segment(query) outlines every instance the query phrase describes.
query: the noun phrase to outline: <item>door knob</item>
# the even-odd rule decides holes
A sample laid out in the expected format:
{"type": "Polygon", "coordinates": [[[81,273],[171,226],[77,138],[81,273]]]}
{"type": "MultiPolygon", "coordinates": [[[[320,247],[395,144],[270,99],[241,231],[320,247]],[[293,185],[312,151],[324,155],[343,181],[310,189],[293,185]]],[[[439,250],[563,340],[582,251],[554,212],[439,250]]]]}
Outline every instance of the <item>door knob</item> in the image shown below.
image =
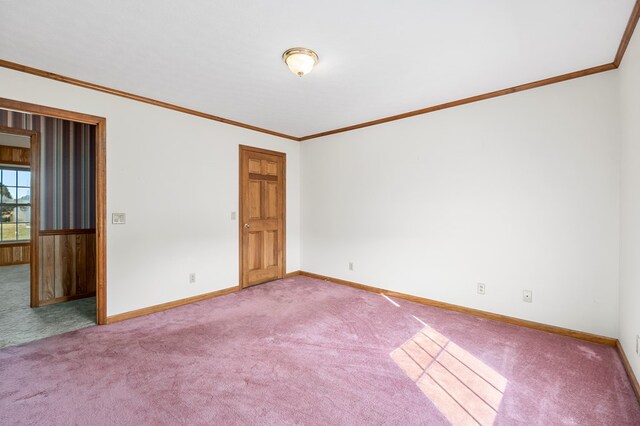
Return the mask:
{"type": "Polygon", "coordinates": [[[245,228],[250,228],[250,224],[247,223],[245,224],[244,225],[245,228]]]}

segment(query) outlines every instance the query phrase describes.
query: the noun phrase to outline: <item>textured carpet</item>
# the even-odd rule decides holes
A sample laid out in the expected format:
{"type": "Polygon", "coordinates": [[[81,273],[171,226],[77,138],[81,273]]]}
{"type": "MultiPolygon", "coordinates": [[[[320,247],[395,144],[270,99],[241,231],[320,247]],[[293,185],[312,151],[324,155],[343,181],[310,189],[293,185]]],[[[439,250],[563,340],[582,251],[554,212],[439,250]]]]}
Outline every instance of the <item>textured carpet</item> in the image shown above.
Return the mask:
{"type": "Polygon", "coordinates": [[[296,277],[251,288],[244,291],[112,325],[87,328],[0,351],[0,424],[119,424],[123,425],[160,424],[402,424],[519,424],[640,425],[640,410],[615,349],[412,303],[304,277],[296,277]]]}
{"type": "Polygon", "coordinates": [[[0,348],[23,343],[95,325],[96,311],[96,304],[95,297],[76,300],[32,309],[30,302],[29,265],[0,266],[0,348]]]}

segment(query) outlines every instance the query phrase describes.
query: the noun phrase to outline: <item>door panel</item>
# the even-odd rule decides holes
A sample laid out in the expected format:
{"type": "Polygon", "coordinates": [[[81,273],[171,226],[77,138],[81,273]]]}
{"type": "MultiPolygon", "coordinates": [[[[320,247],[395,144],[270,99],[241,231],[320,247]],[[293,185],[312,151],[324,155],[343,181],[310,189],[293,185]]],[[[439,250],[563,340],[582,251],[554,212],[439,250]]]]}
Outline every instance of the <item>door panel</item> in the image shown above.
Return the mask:
{"type": "Polygon", "coordinates": [[[262,163],[260,159],[257,159],[249,158],[248,162],[248,169],[249,173],[252,173],[261,174],[262,168],[262,163]]]}
{"type": "Polygon", "coordinates": [[[262,268],[262,261],[263,243],[262,232],[248,232],[248,267],[249,271],[251,271],[262,268]]]}
{"type": "Polygon", "coordinates": [[[255,148],[240,146],[240,284],[242,288],[283,277],[285,272],[285,169],[285,154],[255,148]]]}
{"type": "Polygon", "coordinates": [[[265,235],[264,252],[264,267],[270,267],[277,266],[277,260],[278,252],[277,248],[278,246],[277,241],[278,243],[277,231],[267,231],[263,234],[265,235]]]}
{"type": "Polygon", "coordinates": [[[249,219],[262,219],[262,182],[255,180],[249,180],[248,201],[249,211],[248,213],[249,219]]]}
{"type": "Polygon", "coordinates": [[[268,161],[264,161],[263,171],[265,171],[263,173],[267,175],[276,176],[277,174],[277,162],[268,161]]]}
{"type": "Polygon", "coordinates": [[[262,182],[266,189],[265,192],[264,203],[263,203],[265,211],[264,218],[267,219],[277,219],[278,215],[278,182],[262,182]]]}

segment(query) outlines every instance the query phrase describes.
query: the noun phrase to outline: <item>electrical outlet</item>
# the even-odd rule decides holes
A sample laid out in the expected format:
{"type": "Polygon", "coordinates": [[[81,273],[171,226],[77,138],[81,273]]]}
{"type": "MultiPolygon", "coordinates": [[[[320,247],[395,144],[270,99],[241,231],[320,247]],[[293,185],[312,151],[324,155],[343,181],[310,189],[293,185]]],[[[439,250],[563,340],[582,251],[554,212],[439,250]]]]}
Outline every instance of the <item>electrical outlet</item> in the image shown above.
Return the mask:
{"type": "Polygon", "coordinates": [[[189,283],[195,283],[196,281],[196,274],[194,273],[190,273],[189,276],[189,283]]]}
{"type": "Polygon", "coordinates": [[[354,266],[353,262],[349,262],[349,270],[352,271],[354,270],[354,266]]]}
{"type": "Polygon", "coordinates": [[[477,293],[481,295],[484,295],[485,293],[485,284],[483,283],[477,283],[477,293]]]}
{"type": "Polygon", "coordinates": [[[232,221],[236,220],[236,212],[234,211],[232,212],[231,213],[231,219],[232,221]]]}
{"type": "Polygon", "coordinates": [[[636,354],[639,355],[640,355],[640,335],[637,335],[636,338],[636,354]]]}
{"type": "Polygon", "coordinates": [[[532,303],[532,291],[530,290],[523,290],[523,301],[525,302],[532,303]]]}

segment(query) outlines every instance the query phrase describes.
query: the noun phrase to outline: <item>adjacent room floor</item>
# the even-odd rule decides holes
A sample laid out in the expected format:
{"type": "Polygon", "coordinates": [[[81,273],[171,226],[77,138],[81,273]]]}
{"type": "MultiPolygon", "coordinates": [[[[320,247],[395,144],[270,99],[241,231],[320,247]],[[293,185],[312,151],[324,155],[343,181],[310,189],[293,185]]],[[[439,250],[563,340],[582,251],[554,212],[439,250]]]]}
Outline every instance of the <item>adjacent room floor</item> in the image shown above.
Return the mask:
{"type": "Polygon", "coordinates": [[[94,297],[39,307],[34,309],[30,307],[29,265],[0,266],[0,348],[19,344],[95,325],[96,311],[96,301],[94,297]]]}
{"type": "Polygon", "coordinates": [[[295,277],[258,286],[236,293],[107,326],[92,327],[22,345],[0,350],[0,424],[269,424],[519,424],[640,425],[640,409],[615,349],[561,336],[461,314],[304,277],[295,277]]]}

